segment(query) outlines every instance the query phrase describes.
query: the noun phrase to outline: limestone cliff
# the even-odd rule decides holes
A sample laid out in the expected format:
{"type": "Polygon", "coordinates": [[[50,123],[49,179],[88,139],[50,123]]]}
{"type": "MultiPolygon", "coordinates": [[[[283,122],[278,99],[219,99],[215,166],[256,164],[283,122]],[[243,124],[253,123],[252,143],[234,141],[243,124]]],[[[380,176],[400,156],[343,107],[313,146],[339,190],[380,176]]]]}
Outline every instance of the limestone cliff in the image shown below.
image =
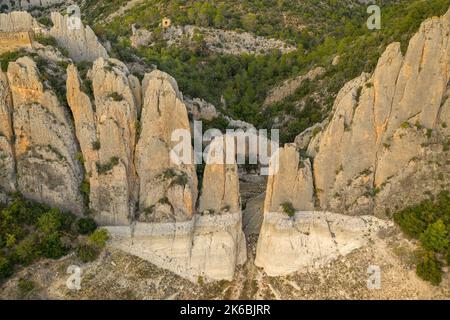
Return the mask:
{"type": "Polygon", "coordinates": [[[99,41],[92,29],[88,26],[84,26],[81,22],[81,20],[77,20],[72,22],[67,19],[69,19],[68,15],[64,15],[64,16],[57,12],[52,12],[51,15],[53,26],[50,31],[50,35],[54,37],[57,41],[59,46],[67,49],[71,58],[75,61],[93,61],[100,57],[104,58],[108,58],[108,54],[106,50],[99,41]]]}
{"type": "Polygon", "coordinates": [[[342,212],[361,214],[374,212],[382,215],[387,210],[393,210],[402,205],[409,196],[414,202],[424,198],[423,191],[435,192],[441,187],[435,183],[438,176],[442,175],[442,181],[449,181],[448,152],[446,145],[449,139],[447,125],[450,121],[447,91],[448,91],[450,54],[449,41],[450,11],[442,17],[429,19],[422,24],[418,33],[411,39],[406,55],[402,55],[399,42],[392,44],[385,51],[372,75],[364,74],[347,84],[340,92],[335,102],[333,118],[315,143],[318,150],[314,158],[314,179],[321,208],[342,212]],[[406,185],[417,190],[409,192],[403,192],[406,185]],[[399,202],[399,192],[404,202],[399,202]],[[434,162],[435,166],[430,166],[429,162],[434,162]]]}
{"type": "Polygon", "coordinates": [[[29,10],[39,8],[39,9],[46,8],[61,4],[67,1],[65,0],[5,0],[1,2],[3,3],[2,4],[7,7],[7,11],[18,10],[29,10]]]}
{"type": "Polygon", "coordinates": [[[8,14],[2,13],[0,15],[0,32],[25,32],[39,30],[40,28],[38,24],[34,18],[27,12],[21,11],[15,11],[8,14]]]}
{"type": "Polygon", "coordinates": [[[9,64],[7,75],[13,103],[13,128],[15,136],[15,142],[14,146],[17,171],[17,182],[18,190],[26,197],[80,214],[83,210],[83,201],[79,189],[82,177],[80,164],[76,159],[77,145],[69,113],[61,104],[52,88],[42,82],[35,62],[30,57],[23,57],[9,64]]]}
{"type": "Polygon", "coordinates": [[[301,211],[306,211],[314,209],[313,192],[313,184],[311,166],[309,159],[303,160],[294,144],[290,144],[280,149],[271,160],[273,164],[271,168],[272,172],[268,179],[265,202],[264,212],[277,212],[281,211],[281,207],[284,203],[288,203],[292,205],[294,209],[301,211]]]}
{"type": "Polygon", "coordinates": [[[183,98],[174,79],[161,71],[156,70],[144,77],[142,88],[142,101],[143,105],[141,119],[141,133],[136,148],[136,167],[140,184],[139,206],[141,214],[139,218],[149,221],[184,221],[192,218],[197,200],[197,179],[193,162],[193,151],[191,145],[189,121],[186,108],[183,102],[183,98]],[[178,143],[179,136],[171,137],[177,131],[186,134],[189,142],[186,162],[171,152],[178,143]]]}
{"type": "Polygon", "coordinates": [[[126,66],[118,60],[98,58],[94,63],[87,79],[81,80],[74,65],[69,66],[67,72],[67,99],[73,114],[78,139],[83,156],[86,175],[86,182],[90,187],[89,193],[90,207],[94,212],[96,220],[102,225],[128,225],[134,214],[134,207],[137,197],[136,174],[134,164],[134,153],[136,137],[137,107],[132,85],[130,80],[131,76],[126,66]],[[88,92],[92,90],[92,100],[83,90],[88,92]]]}
{"type": "MultiPolygon", "coordinates": [[[[166,219],[159,219],[163,221],[142,222],[138,221],[133,229],[120,227],[107,227],[113,237],[113,244],[123,250],[141,257],[157,265],[170,270],[193,281],[197,281],[198,277],[202,277],[206,280],[229,280],[233,279],[236,266],[244,263],[247,258],[245,237],[242,228],[242,214],[240,209],[237,164],[224,164],[224,153],[220,153],[219,157],[222,163],[210,163],[206,164],[202,195],[200,199],[200,214],[193,215],[189,220],[177,221],[166,219]]],[[[212,144],[222,149],[225,138],[219,137],[214,140],[212,144]]],[[[215,157],[216,148],[211,148],[208,154],[210,158],[215,157]]],[[[153,212],[147,214],[159,215],[160,207],[156,207],[153,212]]],[[[166,154],[168,150],[162,150],[161,154],[166,154]]],[[[146,113],[144,104],[143,116],[146,113]]],[[[172,206],[173,201],[167,204],[172,206]]]]}
{"type": "Polygon", "coordinates": [[[15,162],[13,142],[12,113],[12,101],[7,76],[0,69],[0,192],[11,192],[15,191],[16,180],[15,173],[15,162]]]}
{"type": "Polygon", "coordinates": [[[386,224],[368,214],[389,217],[390,213],[422,200],[429,195],[446,188],[450,179],[449,150],[450,137],[448,127],[450,120],[448,94],[450,51],[449,45],[450,11],[442,17],[429,19],[422,24],[418,33],[412,37],[406,55],[402,55],[399,42],[388,46],[372,75],[365,73],[347,83],[340,91],[335,101],[331,118],[299,135],[296,142],[313,161],[312,177],[308,159],[304,161],[304,168],[299,168],[300,157],[293,145],[287,145],[271,160],[271,168],[274,173],[269,179],[264,210],[264,220],[259,238],[255,263],[271,275],[282,275],[326,263],[340,255],[344,255],[368,243],[371,234],[375,233],[386,224]],[[312,211],[312,188],[313,184],[318,202],[317,209],[322,211],[312,211]],[[290,202],[295,212],[283,212],[280,202],[290,202]],[[348,214],[362,217],[348,217],[348,214]]]}
{"type": "Polygon", "coordinates": [[[207,160],[208,162],[206,166],[203,178],[202,191],[199,203],[199,212],[217,213],[230,212],[234,213],[239,212],[241,208],[240,204],[239,185],[238,168],[235,159],[234,150],[231,150],[232,155],[228,157],[227,152],[230,152],[230,148],[227,148],[227,139],[233,139],[235,137],[227,136],[217,138],[209,145],[209,151],[207,160]]]}

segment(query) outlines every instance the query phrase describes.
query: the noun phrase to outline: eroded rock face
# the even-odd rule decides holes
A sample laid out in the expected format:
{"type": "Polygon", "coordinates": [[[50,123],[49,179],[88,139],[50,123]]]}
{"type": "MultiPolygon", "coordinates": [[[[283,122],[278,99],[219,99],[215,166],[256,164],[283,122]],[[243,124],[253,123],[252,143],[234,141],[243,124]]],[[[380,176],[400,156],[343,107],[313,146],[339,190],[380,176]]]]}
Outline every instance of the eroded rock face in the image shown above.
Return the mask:
{"type": "Polygon", "coordinates": [[[298,212],[294,218],[290,218],[283,213],[269,213],[265,215],[262,229],[258,241],[255,264],[260,267],[270,276],[283,276],[300,270],[304,271],[324,265],[339,257],[344,256],[365,245],[383,228],[388,227],[389,223],[371,216],[353,217],[325,212],[298,212]]]}
{"type": "Polygon", "coordinates": [[[65,0],[5,0],[1,2],[8,7],[8,11],[15,10],[29,10],[35,8],[45,8],[61,4],[65,2],[65,0]]]}
{"type": "Polygon", "coordinates": [[[40,29],[38,24],[34,18],[27,12],[21,11],[16,11],[6,14],[0,14],[0,32],[24,32],[35,31],[40,29]]]}
{"type": "Polygon", "coordinates": [[[245,240],[242,230],[241,215],[240,213],[213,216],[215,215],[204,216],[196,215],[189,221],[173,223],[146,223],[138,222],[133,229],[126,227],[106,227],[112,236],[112,245],[126,252],[133,254],[153,263],[158,266],[169,270],[194,282],[198,282],[198,277],[203,277],[206,281],[217,280],[232,280],[236,266],[245,263],[247,258],[245,240]]]}
{"type": "Polygon", "coordinates": [[[197,197],[197,180],[193,158],[193,152],[190,142],[190,130],[188,117],[182,96],[174,79],[161,71],[155,70],[144,77],[142,88],[142,96],[141,133],[136,148],[136,167],[139,178],[140,185],[139,206],[141,219],[154,222],[181,221],[190,220],[194,214],[197,197]],[[189,142],[187,148],[187,162],[170,153],[179,143],[177,135],[172,140],[172,134],[178,131],[185,134],[189,142]]]}
{"type": "Polygon", "coordinates": [[[208,156],[203,178],[202,190],[199,203],[199,212],[219,213],[226,212],[240,212],[241,208],[240,204],[239,183],[238,169],[235,159],[235,152],[233,149],[231,156],[226,156],[229,151],[227,139],[234,139],[234,137],[229,136],[217,137],[210,145],[209,148],[208,156]]]}
{"type": "Polygon", "coordinates": [[[68,50],[70,56],[75,62],[87,61],[92,62],[99,58],[108,58],[108,54],[106,50],[99,41],[92,29],[88,26],[83,26],[81,22],[77,25],[70,22],[68,15],[63,16],[58,12],[52,12],[51,15],[53,26],[50,31],[50,35],[57,39],[58,45],[68,50]]]}
{"type": "Polygon", "coordinates": [[[326,70],[322,67],[318,67],[310,71],[304,75],[299,76],[293,79],[285,81],[282,85],[272,89],[263,104],[263,107],[267,107],[283,100],[289,96],[293,95],[298,88],[300,88],[303,83],[308,80],[313,80],[320,77],[324,74],[326,70]]]}
{"type": "Polygon", "coordinates": [[[12,113],[12,101],[7,76],[0,69],[0,192],[11,192],[15,191],[16,178],[15,175],[15,164],[13,142],[12,113]]]}
{"type": "MultiPolygon", "coordinates": [[[[107,227],[113,237],[113,245],[127,252],[134,254],[159,266],[167,269],[195,282],[199,277],[203,277],[207,280],[232,280],[236,265],[243,264],[246,260],[246,242],[242,227],[242,214],[240,209],[238,180],[236,163],[227,165],[223,163],[208,163],[205,170],[202,196],[200,200],[200,209],[202,213],[183,220],[168,219],[173,212],[174,205],[173,198],[167,196],[167,202],[156,205],[153,212],[146,213],[148,216],[157,214],[162,216],[162,206],[164,203],[167,207],[163,221],[138,222],[130,228],[118,227],[107,227]]],[[[213,147],[209,152],[209,159],[218,155],[223,162],[225,153],[216,154],[217,149],[213,147]]],[[[211,142],[213,146],[223,146],[224,137],[220,137],[211,142]]],[[[144,95],[144,103],[143,116],[147,116],[148,100],[148,96],[144,95]]],[[[169,93],[175,93],[172,81],[167,88],[169,93]]],[[[181,172],[180,167],[176,168],[171,167],[173,175],[181,172]]],[[[160,103],[160,115],[164,114],[164,104],[160,103]]],[[[177,175],[165,177],[176,182],[177,175]]],[[[183,182],[188,184],[187,173],[183,182]]],[[[166,154],[167,150],[162,149],[160,154],[166,154]]],[[[183,208],[184,203],[174,203],[183,208]]],[[[172,189],[169,183],[169,189],[165,192],[170,193],[172,189]]],[[[160,180],[154,180],[154,183],[160,183],[160,180]]],[[[162,190],[167,185],[162,185],[162,190]]]]}
{"type": "Polygon", "coordinates": [[[294,191],[297,185],[311,190],[313,180],[295,182],[299,159],[293,146],[287,146],[280,151],[280,173],[269,178],[264,219],[257,247],[256,265],[264,268],[269,275],[278,276],[324,264],[368,243],[370,236],[386,224],[371,216],[352,217],[329,212],[331,211],[357,215],[372,214],[387,216],[391,212],[427,198],[424,194],[439,192],[439,188],[445,188],[443,181],[450,179],[447,123],[450,122],[448,97],[449,69],[449,37],[450,11],[441,18],[432,18],[423,23],[418,33],[411,39],[406,56],[402,56],[399,43],[390,44],[380,59],[373,75],[364,73],[346,84],[339,93],[335,101],[331,120],[322,124],[321,129],[312,134],[313,128],[299,136],[296,142],[304,150],[308,140],[307,155],[314,158],[313,170],[315,189],[321,211],[312,212],[304,208],[296,208],[295,200],[308,193],[294,191]],[[281,201],[290,201],[298,211],[291,219],[278,207],[281,201]]]}
{"type": "MultiPolygon", "coordinates": [[[[307,151],[314,156],[314,176],[321,208],[336,211],[358,214],[380,212],[389,207],[384,188],[402,184],[397,179],[407,180],[416,184],[421,183],[412,176],[407,177],[402,174],[413,162],[421,162],[426,166],[426,162],[435,158],[434,153],[445,151],[443,145],[449,138],[445,123],[450,122],[447,99],[449,75],[449,36],[450,12],[443,17],[429,19],[422,24],[419,31],[411,40],[406,55],[402,56],[399,42],[390,45],[380,59],[373,75],[364,74],[350,82],[339,93],[334,106],[334,115],[330,123],[314,142],[315,146],[307,151]]],[[[436,168],[445,175],[449,173],[443,159],[436,168]]],[[[419,194],[416,201],[423,199],[423,195],[419,194]]]]}
{"type": "Polygon", "coordinates": [[[90,208],[94,211],[97,222],[103,225],[128,225],[133,218],[137,196],[138,184],[134,161],[134,157],[138,120],[138,108],[139,96],[136,92],[136,87],[140,85],[138,80],[130,74],[126,66],[118,60],[99,58],[94,62],[85,79],[80,79],[76,65],[70,65],[67,70],[67,99],[73,115],[78,139],[83,156],[86,175],[86,182],[90,187],[90,208]]]}
{"type": "Polygon", "coordinates": [[[15,152],[17,171],[17,180],[18,190],[26,197],[79,214],[83,213],[83,201],[79,189],[82,179],[82,174],[80,164],[76,159],[77,145],[69,115],[67,111],[62,105],[53,91],[44,87],[35,63],[30,57],[22,57],[15,62],[10,63],[7,74],[12,96],[15,139],[15,152]]]}
{"type": "Polygon", "coordinates": [[[311,210],[314,208],[313,193],[313,182],[311,170],[311,165],[309,159],[303,160],[300,156],[299,152],[294,144],[289,144],[278,150],[271,160],[271,176],[269,174],[264,208],[264,212],[277,212],[281,211],[281,206],[285,203],[292,204],[294,209],[304,211],[311,210]]]}

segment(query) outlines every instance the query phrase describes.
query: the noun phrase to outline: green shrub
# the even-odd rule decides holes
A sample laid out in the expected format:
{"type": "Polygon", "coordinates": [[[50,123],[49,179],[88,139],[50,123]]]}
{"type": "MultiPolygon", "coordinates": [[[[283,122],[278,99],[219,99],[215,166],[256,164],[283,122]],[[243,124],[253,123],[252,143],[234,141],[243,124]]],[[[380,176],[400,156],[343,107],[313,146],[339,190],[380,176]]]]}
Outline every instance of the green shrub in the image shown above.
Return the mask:
{"type": "Polygon", "coordinates": [[[42,256],[46,258],[53,259],[58,259],[67,254],[68,250],[68,248],[62,243],[60,234],[56,232],[51,234],[47,235],[43,238],[42,237],[40,248],[42,256]]]}
{"type": "Polygon", "coordinates": [[[290,217],[294,217],[295,215],[295,210],[291,202],[286,202],[281,205],[283,209],[284,213],[285,213],[290,217]]]}
{"type": "Polygon", "coordinates": [[[39,230],[46,234],[50,234],[60,230],[61,226],[61,220],[59,214],[59,210],[52,210],[46,213],[45,213],[38,219],[37,226],[39,230]]]}
{"type": "Polygon", "coordinates": [[[83,218],[81,219],[79,219],[77,223],[77,229],[80,234],[85,235],[89,235],[91,234],[97,229],[97,225],[93,218],[83,218]]]}
{"type": "Polygon", "coordinates": [[[170,186],[174,186],[178,185],[180,186],[184,186],[188,184],[188,177],[186,173],[182,172],[183,173],[179,174],[171,181],[170,186]]]}
{"type": "Polygon", "coordinates": [[[112,157],[109,161],[109,162],[105,164],[101,164],[98,162],[96,163],[97,169],[97,170],[100,175],[105,174],[112,170],[115,166],[119,164],[119,158],[117,157],[112,157]]]}
{"type": "Polygon", "coordinates": [[[58,47],[57,46],[57,42],[55,38],[51,36],[46,36],[41,34],[37,34],[35,37],[35,40],[43,45],[48,46],[58,47]]]}
{"type": "Polygon", "coordinates": [[[92,144],[92,149],[95,150],[100,150],[101,146],[100,141],[96,140],[98,141],[94,141],[92,144]]]}
{"type": "Polygon", "coordinates": [[[442,263],[436,258],[436,254],[432,252],[423,252],[420,257],[420,261],[417,265],[416,270],[417,275],[424,280],[428,281],[434,285],[439,285],[442,280],[442,263]]]}
{"type": "Polygon", "coordinates": [[[116,102],[124,100],[124,97],[120,94],[116,92],[112,92],[114,93],[111,93],[108,97],[114,101],[116,101],[116,102]]]}
{"type": "Polygon", "coordinates": [[[17,245],[15,249],[15,254],[17,262],[23,265],[28,265],[32,263],[36,259],[40,256],[41,252],[40,251],[39,240],[37,234],[30,234],[17,245]]]}
{"type": "Polygon", "coordinates": [[[1,68],[3,72],[7,72],[8,66],[10,62],[15,61],[21,57],[25,56],[28,54],[24,51],[14,51],[10,52],[6,52],[6,53],[0,55],[1,68]]]}
{"type": "Polygon", "coordinates": [[[77,249],[77,255],[80,260],[85,263],[93,261],[97,258],[101,251],[105,246],[109,236],[108,232],[104,229],[97,229],[88,237],[87,241],[79,245],[77,249]]]}
{"type": "Polygon", "coordinates": [[[40,17],[37,21],[45,26],[50,27],[54,26],[53,25],[53,23],[51,19],[47,16],[44,16],[40,17]]]}
{"type": "Polygon", "coordinates": [[[410,128],[410,124],[408,122],[404,122],[401,124],[401,128],[406,129],[410,128]]]}
{"type": "Polygon", "coordinates": [[[13,267],[11,263],[7,258],[0,255],[0,280],[4,279],[12,275],[13,271],[13,267]]]}
{"type": "Polygon", "coordinates": [[[420,240],[423,247],[428,250],[435,252],[444,252],[448,248],[448,244],[447,229],[445,225],[441,219],[432,224],[428,226],[428,227],[420,236],[420,240]]]}
{"type": "Polygon", "coordinates": [[[87,244],[82,244],[78,246],[77,251],[77,255],[80,260],[84,263],[91,262],[95,260],[98,256],[98,251],[95,247],[95,246],[87,244]]]}
{"type": "Polygon", "coordinates": [[[35,288],[35,284],[33,281],[21,278],[20,278],[18,282],[18,286],[19,292],[20,297],[25,297],[32,292],[35,288]]]}
{"type": "Polygon", "coordinates": [[[435,221],[435,207],[432,201],[428,200],[423,202],[417,206],[407,208],[401,211],[394,214],[394,220],[400,227],[403,232],[409,236],[415,238],[419,238],[422,233],[426,230],[427,226],[435,221]]]}
{"type": "Polygon", "coordinates": [[[436,285],[440,284],[442,277],[442,265],[449,262],[449,254],[450,250],[449,246],[450,220],[450,197],[448,191],[443,191],[436,197],[435,201],[427,200],[415,206],[410,207],[394,214],[394,220],[400,227],[403,232],[412,238],[419,239],[423,250],[419,257],[419,262],[416,267],[416,272],[419,277],[436,285]]]}
{"type": "Polygon", "coordinates": [[[88,243],[94,246],[99,249],[103,249],[105,247],[106,243],[109,239],[109,235],[106,229],[97,229],[90,235],[88,239],[88,243]]]}

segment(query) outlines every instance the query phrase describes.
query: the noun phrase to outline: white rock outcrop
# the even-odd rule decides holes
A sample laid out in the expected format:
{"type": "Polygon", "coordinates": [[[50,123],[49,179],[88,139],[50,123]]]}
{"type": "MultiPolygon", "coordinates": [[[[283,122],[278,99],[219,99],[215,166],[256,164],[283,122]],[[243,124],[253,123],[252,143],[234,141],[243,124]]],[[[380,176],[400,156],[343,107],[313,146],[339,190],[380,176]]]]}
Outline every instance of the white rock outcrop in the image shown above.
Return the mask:
{"type": "Polygon", "coordinates": [[[14,11],[10,13],[0,13],[0,32],[10,32],[8,33],[17,32],[25,32],[41,30],[40,29],[39,25],[36,21],[28,12],[20,11],[14,11]]]}
{"type": "Polygon", "coordinates": [[[191,219],[195,211],[195,206],[197,199],[197,178],[193,158],[193,149],[191,145],[189,121],[186,108],[184,104],[182,95],[175,80],[169,75],[158,70],[145,75],[142,85],[142,96],[141,133],[136,148],[136,167],[139,178],[140,190],[139,199],[140,217],[146,221],[159,222],[185,221],[191,219]],[[174,152],[176,146],[180,143],[178,135],[174,136],[177,132],[182,133],[187,140],[186,148],[179,153],[174,152]]]}
{"type": "Polygon", "coordinates": [[[371,216],[354,217],[326,212],[296,212],[295,217],[291,218],[285,214],[275,212],[265,213],[263,224],[258,241],[255,265],[261,267],[270,276],[281,276],[300,271],[305,271],[325,265],[334,260],[366,245],[375,237],[378,231],[389,226],[389,223],[371,216]]]}
{"type": "Polygon", "coordinates": [[[80,93],[79,85],[75,74],[71,74],[69,66],[68,89],[68,101],[74,115],[75,123],[89,178],[90,188],[90,207],[94,211],[96,220],[102,225],[128,225],[133,218],[137,196],[137,179],[134,161],[134,156],[136,141],[137,119],[137,107],[128,69],[124,64],[117,60],[98,58],[94,63],[89,75],[92,83],[93,100],[92,102],[86,94],[80,93]]]}
{"type": "MultiPolygon", "coordinates": [[[[172,222],[138,222],[130,228],[118,227],[107,228],[113,236],[113,245],[125,251],[136,255],[161,267],[172,271],[192,281],[197,281],[198,277],[203,277],[207,280],[232,280],[236,266],[242,264],[246,261],[246,243],[242,227],[242,216],[239,199],[239,184],[236,164],[206,164],[202,195],[200,199],[200,210],[203,214],[197,214],[188,220],[172,222]]],[[[224,138],[219,137],[211,144],[220,145],[224,138]]],[[[209,155],[213,157],[217,149],[211,148],[209,155]]],[[[222,153],[219,157],[224,161],[222,153]]]]}
{"type": "MultiPolygon", "coordinates": [[[[356,214],[373,213],[384,214],[384,211],[405,206],[392,198],[399,193],[404,193],[401,186],[396,192],[391,187],[405,184],[409,186],[422,185],[422,190],[433,189],[432,184],[435,175],[431,169],[428,179],[423,180],[423,176],[407,170],[410,165],[421,163],[425,168],[430,168],[429,161],[437,161],[438,165],[437,171],[444,175],[444,180],[448,179],[449,171],[445,161],[445,142],[449,139],[448,130],[444,129],[450,123],[448,97],[450,50],[449,43],[450,11],[441,18],[431,18],[424,22],[410,41],[406,55],[402,55],[399,42],[389,45],[378,63],[373,75],[364,74],[346,84],[339,94],[334,105],[334,115],[330,122],[312,143],[308,149],[309,155],[314,156],[314,178],[321,209],[356,214]],[[412,173],[406,177],[403,173],[407,171],[412,173]],[[385,193],[386,188],[391,190],[385,193]]],[[[425,197],[423,193],[410,192],[410,200],[419,201],[425,197]]]]}
{"type": "Polygon", "coordinates": [[[15,136],[15,142],[14,146],[17,171],[17,183],[18,189],[25,197],[79,214],[83,213],[83,200],[79,188],[82,181],[81,167],[76,158],[78,150],[75,136],[69,113],[61,104],[52,88],[47,89],[42,82],[35,62],[30,57],[23,57],[9,64],[7,75],[13,103],[13,125],[15,136]]]}
{"type": "Polygon", "coordinates": [[[58,45],[66,49],[73,60],[77,62],[86,61],[92,62],[101,57],[105,59],[109,58],[107,51],[99,41],[92,29],[88,26],[84,26],[79,19],[73,22],[69,21],[68,15],[62,15],[58,12],[52,12],[51,15],[53,26],[50,30],[50,35],[54,37],[58,43],[58,45]]]}
{"type": "Polygon", "coordinates": [[[268,178],[264,210],[264,212],[274,212],[281,211],[281,206],[286,203],[290,203],[295,210],[306,211],[314,209],[314,202],[313,197],[314,191],[310,160],[301,159],[299,152],[294,144],[287,144],[273,155],[271,161],[270,174],[268,178]]]}
{"type": "Polygon", "coordinates": [[[195,216],[189,221],[173,223],[146,223],[138,222],[133,228],[127,227],[106,227],[112,237],[112,245],[124,251],[142,258],[192,281],[197,282],[198,278],[202,277],[207,281],[232,280],[236,266],[244,263],[247,259],[245,241],[242,237],[241,213],[213,216],[195,216]]]}

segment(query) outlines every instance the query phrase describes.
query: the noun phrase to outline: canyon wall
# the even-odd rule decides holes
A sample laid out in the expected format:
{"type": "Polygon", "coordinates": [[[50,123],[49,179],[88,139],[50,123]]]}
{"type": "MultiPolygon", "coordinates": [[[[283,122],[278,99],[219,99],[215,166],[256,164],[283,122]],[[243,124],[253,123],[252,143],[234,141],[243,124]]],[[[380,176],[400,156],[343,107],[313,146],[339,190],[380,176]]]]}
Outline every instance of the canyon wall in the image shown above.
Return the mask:
{"type": "Polygon", "coordinates": [[[306,269],[311,266],[324,264],[340,255],[344,255],[368,243],[370,237],[386,224],[372,215],[390,219],[392,213],[447,189],[450,179],[449,156],[450,134],[448,126],[450,119],[449,97],[450,55],[449,41],[450,11],[442,17],[428,19],[410,41],[406,55],[402,55],[399,42],[389,45],[379,60],[376,68],[372,75],[365,73],[347,83],[337,95],[330,119],[299,135],[296,140],[296,145],[286,145],[273,160],[272,166],[279,165],[280,170],[269,178],[264,211],[264,219],[259,239],[255,263],[271,275],[280,275],[306,269]],[[311,212],[313,197],[318,211],[311,212]],[[298,154],[306,152],[308,159],[302,160],[298,154]],[[335,214],[329,211],[343,213],[347,216],[335,214]],[[321,131],[314,135],[311,131],[321,131]],[[314,195],[310,191],[314,185],[314,195]]]}

